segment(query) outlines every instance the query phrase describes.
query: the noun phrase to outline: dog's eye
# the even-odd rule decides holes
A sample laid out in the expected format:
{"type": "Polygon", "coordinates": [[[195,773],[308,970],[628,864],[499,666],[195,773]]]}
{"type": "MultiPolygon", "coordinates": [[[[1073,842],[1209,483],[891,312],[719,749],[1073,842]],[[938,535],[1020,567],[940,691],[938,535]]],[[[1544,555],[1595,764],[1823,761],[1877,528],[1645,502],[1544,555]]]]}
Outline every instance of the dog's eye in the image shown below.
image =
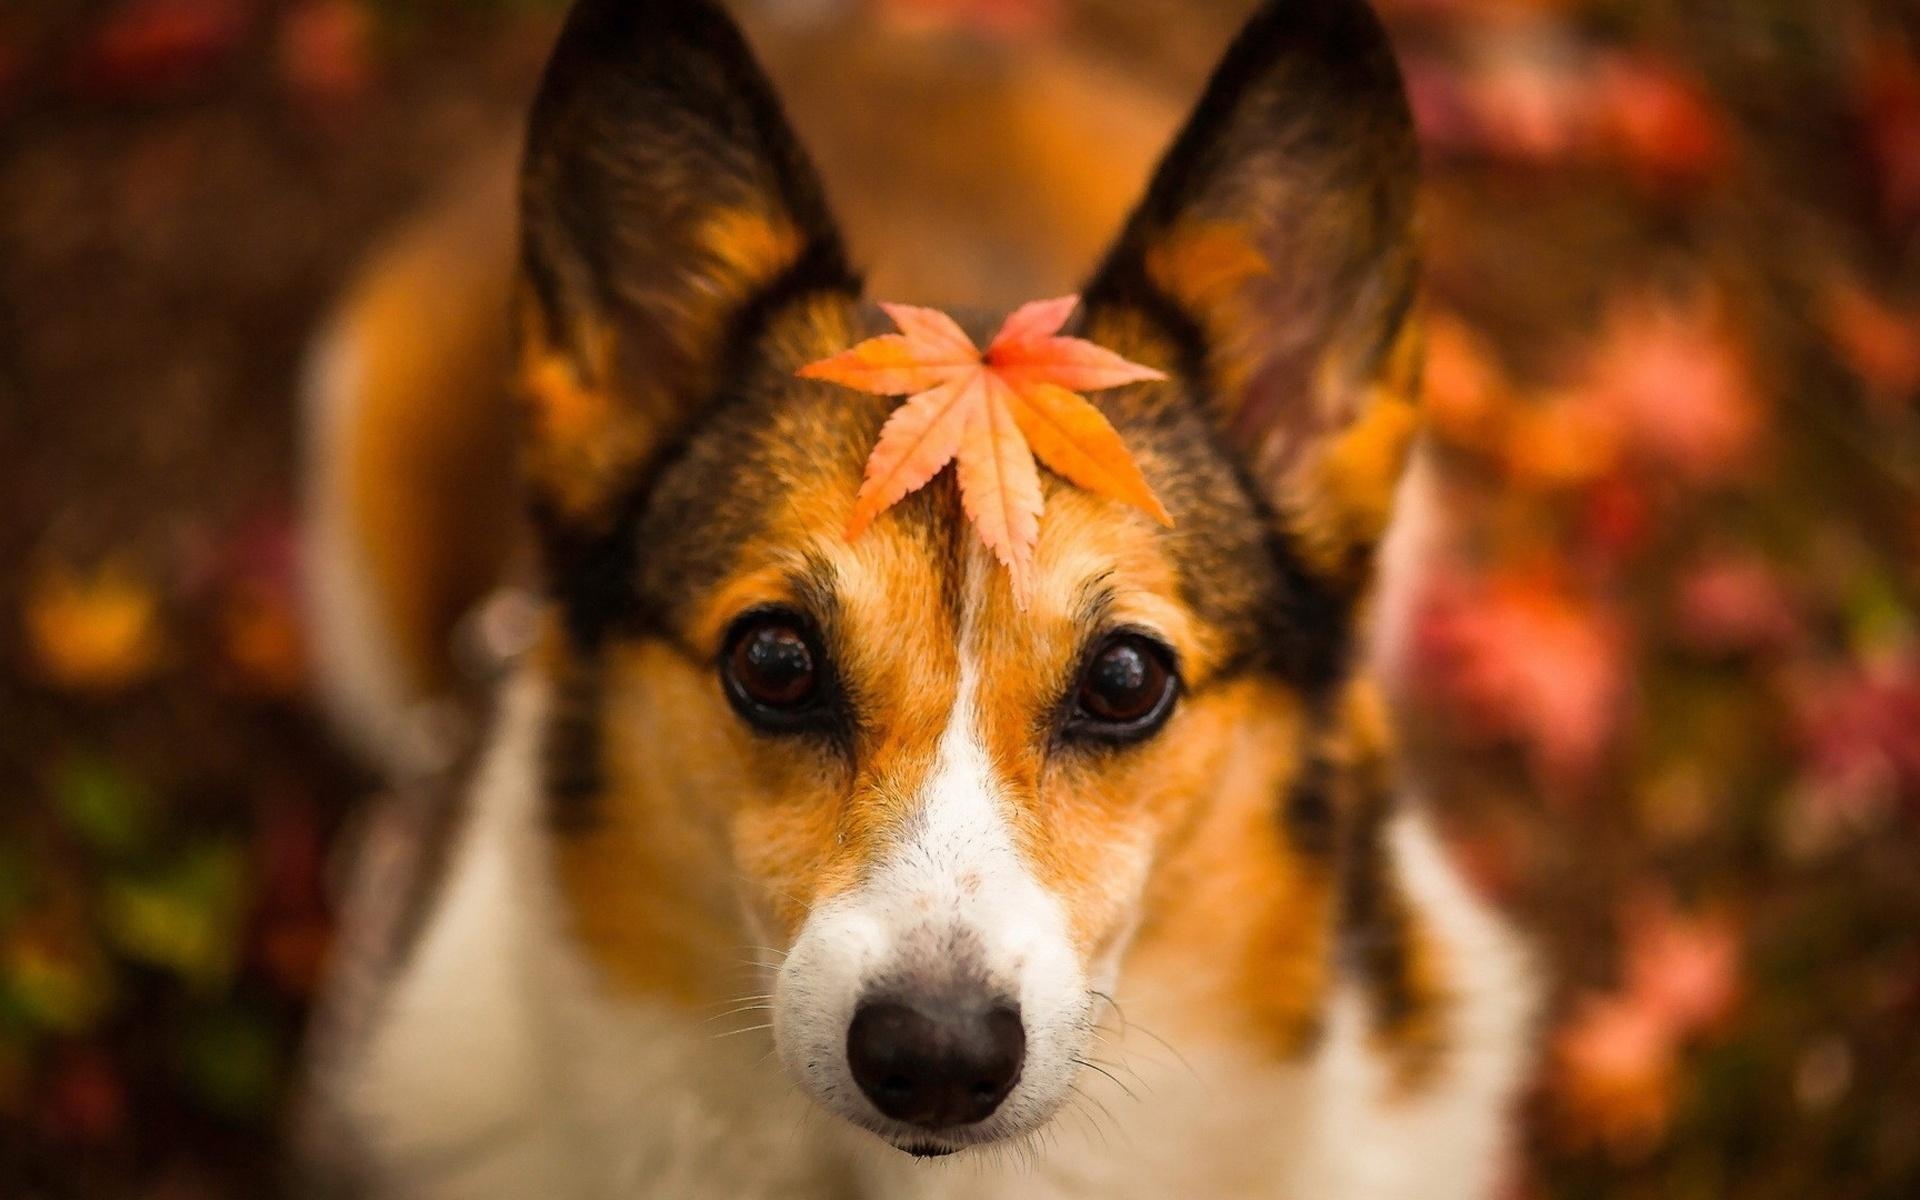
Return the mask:
{"type": "Polygon", "coordinates": [[[721,671],[729,698],[742,716],[761,727],[776,730],[794,729],[815,709],[822,690],[823,664],[810,629],[799,617],[781,611],[749,615],[735,626],[724,649],[721,671]]]}
{"type": "Polygon", "coordinates": [[[1070,731],[1118,741],[1140,739],[1159,729],[1170,713],[1179,687],[1170,650],[1154,640],[1139,633],[1120,633],[1110,636],[1097,647],[1084,668],[1078,686],[1075,711],[1069,723],[1070,731]]]}

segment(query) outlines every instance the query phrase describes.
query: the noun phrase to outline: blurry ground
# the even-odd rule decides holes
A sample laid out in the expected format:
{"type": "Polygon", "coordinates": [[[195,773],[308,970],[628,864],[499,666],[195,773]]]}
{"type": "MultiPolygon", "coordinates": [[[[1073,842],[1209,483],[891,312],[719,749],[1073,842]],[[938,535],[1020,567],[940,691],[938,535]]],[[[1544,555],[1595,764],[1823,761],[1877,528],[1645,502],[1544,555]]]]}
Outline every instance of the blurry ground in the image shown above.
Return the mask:
{"type": "MultiPolygon", "coordinates": [[[[1393,0],[1393,17],[1431,158],[1432,411],[1447,465],[1453,552],[1423,588],[1400,671],[1421,752],[1474,875],[1537,930],[1562,985],[1515,1195],[1864,1198],[1920,1195],[1920,324],[1920,17],[1898,1],[1393,0]]],[[[554,7],[543,0],[24,0],[0,10],[0,1196],[252,1197],[267,1190],[292,1048],[325,946],[324,851],[360,781],[304,712],[289,560],[296,435],[292,398],[303,340],[368,243],[509,130],[544,51],[554,7]]],[[[765,0],[745,5],[887,296],[1008,303],[1064,289],[1098,247],[1246,0],[765,0]],[[902,144],[951,146],[900,182],[902,144]]]]}

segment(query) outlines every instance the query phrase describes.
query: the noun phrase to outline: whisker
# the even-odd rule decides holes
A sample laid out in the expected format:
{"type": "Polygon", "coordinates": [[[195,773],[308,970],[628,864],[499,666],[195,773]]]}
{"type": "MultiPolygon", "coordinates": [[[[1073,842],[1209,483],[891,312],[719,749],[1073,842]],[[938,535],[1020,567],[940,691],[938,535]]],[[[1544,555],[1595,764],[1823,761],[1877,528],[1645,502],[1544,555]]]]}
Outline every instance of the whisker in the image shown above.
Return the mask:
{"type": "Polygon", "coordinates": [[[1121,1080],[1110,1071],[1098,1064],[1076,1056],[1072,1061],[1083,1067],[1093,1070],[1107,1078],[1133,1101],[1139,1103],[1139,1097],[1121,1080]]]}
{"type": "Polygon", "coordinates": [[[813,905],[785,890],[769,885],[763,881],[754,879],[742,873],[735,872],[735,876],[737,880],[757,889],[761,889],[790,901],[803,911],[810,914],[813,910],[813,905]]]}
{"type": "Polygon", "coordinates": [[[1031,1175],[1037,1172],[1043,1150],[1038,1130],[1029,1130],[1020,1140],[1023,1161],[1022,1166],[1023,1173],[1031,1175]]]}
{"type": "Polygon", "coordinates": [[[1156,1088],[1135,1068],[1121,1059],[1088,1058],[1087,1064],[1124,1072],[1148,1095],[1155,1095],[1156,1088]]]}
{"type": "Polygon", "coordinates": [[[769,1012],[774,1010],[776,1006],[769,1003],[756,1003],[741,1006],[706,1018],[703,1023],[710,1024],[718,1021],[752,1012],[769,1012]]]}
{"type": "Polygon", "coordinates": [[[1103,1149],[1107,1149],[1104,1132],[1099,1130],[1092,1117],[1086,1110],[1076,1103],[1065,1111],[1077,1121],[1079,1130],[1090,1142],[1098,1137],[1103,1149]]]}
{"type": "Polygon", "coordinates": [[[790,956],[791,951],[774,947],[747,944],[743,944],[737,949],[773,955],[782,960],[790,956]]]}
{"type": "Polygon", "coordinates": [[[1121,1021],[1120,1035],[1123,1043],[1128,1033],[1136,1029],[1144,1036],[1168,1052],[1182,1069],[1197,1081],[1204,1084],[1205,1080],[1173,1043],[1148,1028],[1131,1022],[1118,1002],[1111,994],[1095,989],[1089,989],[1089,994],[1103,1000],[1121,1021]]]}
{"type": "MultiPolygon", "coordinates": [[[[1069,1084],[1070,1089],[1085,1103],[1093,1105],[1115,1131],[1125,1136],[1123,1127],[1116,1116],[1103,1100],[1075,1084],[1069,1084]]],[[[1103,1148],[1110,1148],[1110,1143],[1105,1130],[1091,1112],[1084,1109],[1079,1110],[1087,1115],[1092,1128],[1100,1138],[1103,1148]]]]}
{"type": "Polygon", "coordinates": [[[808,1125],[816,1112],[820,1111],[817,1106],[811,1103],[806,1103],[801,1106],[792,1127],[790,1136],[792,1145],[798,1146],[806,1135],[808,1125]]]}

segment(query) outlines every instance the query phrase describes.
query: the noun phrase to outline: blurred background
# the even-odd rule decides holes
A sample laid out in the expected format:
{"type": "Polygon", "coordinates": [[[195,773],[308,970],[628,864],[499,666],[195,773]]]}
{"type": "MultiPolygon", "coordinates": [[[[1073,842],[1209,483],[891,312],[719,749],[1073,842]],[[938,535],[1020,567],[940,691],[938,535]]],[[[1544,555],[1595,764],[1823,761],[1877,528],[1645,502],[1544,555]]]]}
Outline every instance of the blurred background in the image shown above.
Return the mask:
{"type": "MultiPolygon", "coordinates": [[[[1430,409],[1443,469],[1446,552],[1419,585],[1394,662],[1417,757],[1472,878],[1522,919],[1552,966],[1556,992],[1512,1197],[1920,1197],[1920,11],[1907,0],[1379,0],[1400,47],[1428,154],[1430,409]]],[[[9,0],[0,10],[0,1196],[195,1199],[269,1195],[301,1027],[329,946],[329,847],[373,781],[349,762],[308,710],[293,561],[300,355],[371,245],[477,172],[498,175],[561,7],[553,0],[9,0]]],[[[1070,289],[1109,236],[1250,0],[739,0],[884,298],[1001,305],[1070,289]]]]}

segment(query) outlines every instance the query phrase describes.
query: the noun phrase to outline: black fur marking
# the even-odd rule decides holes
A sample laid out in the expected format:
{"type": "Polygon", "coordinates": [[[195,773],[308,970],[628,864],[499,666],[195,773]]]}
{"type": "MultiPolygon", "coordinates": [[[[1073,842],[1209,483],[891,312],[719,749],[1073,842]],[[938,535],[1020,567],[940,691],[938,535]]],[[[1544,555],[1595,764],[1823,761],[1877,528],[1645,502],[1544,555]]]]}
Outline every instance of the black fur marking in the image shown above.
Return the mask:
{"type": "Polygon", "coordinates": [[[537,537],[547,588],[559,607],[571,651],[585,658],[598,654],[610,629],[634,628],[642,624],[631,591],[638,549],[628,537],[637,507],[632,496],[623,496],[604,528],[582,528],[575,519],[560,512],[546,497],[535,494],[529,501],[529,515],[537,537]]]}
{"type": "MultiPolygon", "coordinates": [[[[687,446],[707,426],[704,420],[689,421],[634,470],[601,523],[586,529],[536,495],[532,502],[532,516],[541,547],[549,585],[562,610],[572,644],[582,653],[596,653],[609,633],[632,635],[663,633],[667,627],[662,614],[648,611],[635,585],[641,539],[637,535],[660,473],[683,455],[687,446]]],[[[783,309],[822,292],[857,293],[859,285],[826,247],[816,247],[747,301],[733,320],[726,338],[728,348],[722,360],[728,369],[713,400],[696,406],[709,419],[742,391],[744,382],[762,363],[758,341],[783,309]]]]}
{"type": "Polygon", "coordinates": [[[1263,99],[1262,90],[1286,88],[1288,99],[1299,106],[1328,102],[1349,113],[1383,113],[1407,131],[1412,121],[1386,34],[1370,7],[1359,0],[1272,0],[1252,16],[1233,41],[1190,119],[1167,154],[1115,252],[1137,254],[1148,235],[1172,222],[1187,209],[1231,148],[1221,144],[1235,118],[1263,99]],[[1280,74],[1288,68],[1319,77],[1295,81],[1280,74]]]}
{"type": "Polygon", "coordinates": [[[1308,858],[1331,861],[1339,850],[1339,810],[1334,791],[1337,785],[1332,765],[1318,745],[1320,738],[1316,730],[1310,730],[1306,738],[1307,754],[1300,772],[1292,784],[1282,804],[1281,821],[1284,833],[1293,846],[1308,858]]]}
{"type": "Polygon", "coordinates": [[[1340,868],[1339,956],[1343,969],[1362,984],[1372,999],[1376,1027],[1385,1033],[1401,1029],[1416,1015],[1420,1002],[1412,976],[1412,950],[1409,911],[1392,870],[1385,839],[1386,827],[1396,808],[1395,794],[1384,763],[1375,759],[1352,766],[1340,868]]]}
{"type": "MultiPolygon", "coordinates": [[[[1214,673],[1217,680],[1252,672],[1277,676],[1299,687],[1308,706],[1324,710],[1351,677],[1355,662],[1357,608],[1365,579],[1364,570],[1347,579],[1327,579],[1307,565],[1293,539],[1241,463],[1217,442],[1217,434],[1210,438],[1216,458],[1226,464],[1259,529],[1256,545],[1249,545],[1246,552],[1258,554],[1268,582],[1250,612],[1251,624],[1237,654],[1214,673]]],[[[1217,586],[1217,580],[1195,577],[1184,581],[1191,590],[1217,586]]],[[[1186,597],[1200,611],[1208,609],[1205,596],[1196,594],[1186,597]]],[[[1260,573],[1243,568],[1241,574],[1257,579],[1260,573]]],[[[1222,547],[1222,558],[1236,557],[1231,550],[1222,547]]],[[[1195,536],[1206,537],[1206,530],[1195,530],[1195,536]]]]}
{"type": "Polygon", "coordinates": [[[1280,579],[1280,594],[1274,607],[1263,613],[1262,640],[1270,656],[1267,665],[1300,686],[1309,704],[1326,704],[1352,674],[1355,644],[1356,593],[1319,577],[1305,565],[1293,543],[1273,519],[1269,517],[1267,550],[1280,579]]]}
{"type": "Polygon", "coordinates": [[[1134,243],[1142,236],[1130,232],[1111,250],[1109,257],[1086,288],[1082,311],[1089,312],[1101,309],[1130,309],[1138,312],[1172,344],[1176,375],[1191,381],[1204,395],[1213,392],[1210,344],[1204,328],[1192,314],[1147,275],[1144,255],[1134,243]]]}
{"type": "Polygon", "coordinates": [[[603,667],[598,657],[571,661],[555,684],[552,709],[543,733],[541,768],[546,787],[547,816],[556,832],[581,833],[596,828],[600,817],[599,799],[605,787],[603,719],[604,680],[603,667]]]}
{"type": "Polygon", "coordinates": [[[721,372],[717,391],[724,395],[734,391],[758,364],[758,341],[779,314],[805,298],[824,293],[839,293],[855,299],[864,289],[864,279],[848,265],[838,241],[816,240],[808,243],[795,261],[746,300],[734,314],[726,332],[720,357],[721,372]]]}
{"type": "Polygon", "coordinates": [[[1391,756],[1381,748],[1354,742],[1355,733],[1343,726],[1340,706],[1321,702],[1310,706],[1301,736],[1302,767],[1276,809],[1279,832],[1299,854],[1335,873],[1338,970],[1361,985],[1369,999],[1375,1030],[1390,1035],[1406,1030],[1432,998],[1421,995],[1414,971],[1411,911],[1394,869],[1387,841],[1388,826],[1398,809],[1399,793],[1391,756]]]}

